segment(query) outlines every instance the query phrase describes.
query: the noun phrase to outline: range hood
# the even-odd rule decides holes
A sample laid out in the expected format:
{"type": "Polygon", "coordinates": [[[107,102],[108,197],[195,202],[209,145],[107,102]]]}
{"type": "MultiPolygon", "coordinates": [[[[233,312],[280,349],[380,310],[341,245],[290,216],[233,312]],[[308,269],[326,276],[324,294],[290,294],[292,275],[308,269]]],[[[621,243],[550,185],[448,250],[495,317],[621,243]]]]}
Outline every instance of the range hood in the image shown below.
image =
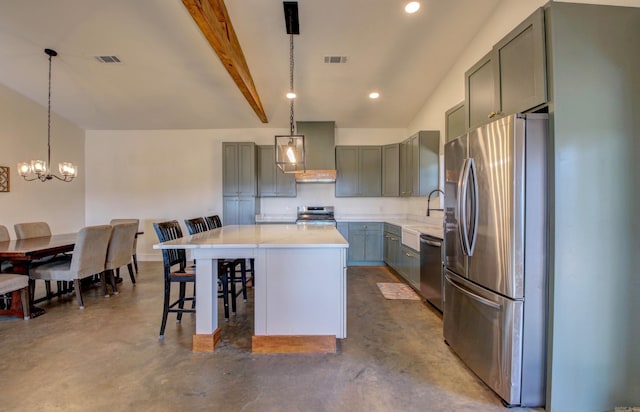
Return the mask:
{"type": "Polygon", "coordinates": [[[336,178],[335,157],[335,121],[297,121],[296,127],[297,134],[305,135],[305,162],[306,172],[295,173],[295,179],[297,183],[330,183],[335,182],[336,178]]]}

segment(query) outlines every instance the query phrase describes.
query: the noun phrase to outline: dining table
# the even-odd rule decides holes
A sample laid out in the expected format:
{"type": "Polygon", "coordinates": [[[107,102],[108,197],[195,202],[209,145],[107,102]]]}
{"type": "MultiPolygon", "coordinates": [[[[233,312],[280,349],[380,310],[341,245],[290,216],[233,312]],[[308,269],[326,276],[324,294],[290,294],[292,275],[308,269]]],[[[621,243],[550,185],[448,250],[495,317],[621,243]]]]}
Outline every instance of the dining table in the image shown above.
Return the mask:
{"type": "MultiPolygon", "coordinates": [[[[13,240],[0,242],[0,262],[7,261],[12,265],[12,273],[28,276],[31,265],[36,260],[67,252],[73,251],[75,245],[77,233],[68,233],[25,239],[13,240]]],[[[22,317],[23,315],[20,291],[12,292],[11,307],[0,310],[0,316],[11,316],[22,317]]],[[[32,318],[42,315],[45,311],[41,308],[31,307],[31,314],[32,318]]]]}

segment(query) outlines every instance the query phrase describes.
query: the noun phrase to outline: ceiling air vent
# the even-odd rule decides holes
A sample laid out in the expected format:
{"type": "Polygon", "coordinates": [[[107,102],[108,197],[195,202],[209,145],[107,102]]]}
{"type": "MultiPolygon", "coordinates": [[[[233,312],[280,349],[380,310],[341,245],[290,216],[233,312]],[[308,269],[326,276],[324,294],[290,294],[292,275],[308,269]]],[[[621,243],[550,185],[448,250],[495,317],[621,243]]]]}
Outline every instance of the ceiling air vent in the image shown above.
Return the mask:
{"type": "Polygon", "coordinates": [[[120,59],[116,56],[95,56],[96,59],[101,63],[121,63],[120,59]]]}
{"type": "Polygon", "coordinates": [[[332,64],[341,63],[346,63],[347,61],[347,56],[325,56],[324,59],[324,63],[332,64]]]}

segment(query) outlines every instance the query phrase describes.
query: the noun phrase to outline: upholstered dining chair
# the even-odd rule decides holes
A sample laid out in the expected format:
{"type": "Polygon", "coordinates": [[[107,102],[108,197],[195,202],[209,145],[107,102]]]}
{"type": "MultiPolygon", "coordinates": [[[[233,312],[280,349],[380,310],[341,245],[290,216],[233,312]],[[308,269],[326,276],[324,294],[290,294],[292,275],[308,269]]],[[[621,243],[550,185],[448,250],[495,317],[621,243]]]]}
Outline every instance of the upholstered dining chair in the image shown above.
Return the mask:
{"type": "MultiPolygon", "coordinates": [[[[6,242],[10,240],[10,237],[9,232],[6,226],[2,225],[0,225],[0,242],[6,242]]],[[[6,263],[0,260],[0,272],[4,271],[9,269],[9,266],[4,264],[6,263]]]]}
{"type": "MultiPolygon", "coordinates": [[[[138,273],[137,250],[137,230],[135,236],[131,254],[136,275],[138,273]]],[[[131,223],[136,222],[136,229],[139,229],[139,219],[127,219],[121,218],[123,219],[111,219],[110,224],[112,225],[120,223],[131,223]]]]}
{"type": "Polygon", "coordinates": [[[104,273],[107,251],[112,231],[112,225],[100,225],[96,226],[88,226],[83,228],[78,232],[72,256],[62,260],[57,260],[37,266],[31,269],[29,273],[30,281],[33,281],[37,279],[73,282],[78,303],[80,309],[84,309],[84,304],[81,291],[80,280],[98,274],[102,274],[102,281],[105,282],[104,273]]]}
{"type": "Polygon", "coordinates": [[[17,239],[27,239],[36,237],[49,236],[53,235],[47,222],[26,222],[24,223],[19,223],[14,225],[15,230],[17,239]]]}
{"type": "Polygon", "coordinates": [[[102,285],[105,297],[109,296],[106,289],[106,278],[111,280],[112,289],[114,294],[118,294],[116,283],[116,277],[114,271],[119,272],[120,268],[126,265],[128,269],[131,281],[135,286],[136,282],[133,269],[131,254],[132,246],[134,242],[136,233],[138,229],[138,224],[133,221],[128,223],[120,223],[112,225],[113,228],[107,251],[102,285]]]}
{"type": "Polygon", "coordinates": [[[3,273],[0,276],[0,297],[19,290],[21,293],[22,306],[24,319],[26,320],[30,318],[29,280],[29,279],[26,275],[3,273]]]}
{"type": "Polygon", "coordinates": [[[9,241],[10,239],[9,231],[8,230],[6,226],[2,225],[0,225],[0,242],[9,241]]]}
{"type": "MultiPolygon", "coordinates": [[[[18,223],[14,225],[17,240],[28,239],[38,237],[49,236],[53,235],[47,222],[26,222],[22,223],[18,223]]],[[[46,299],[50,299],[54,296],[51,292],[51,286],[50,281],[46,280],[45,283],[46,299]]],[[[48,257],[36,260],[31,264],[36,265],[49,262],[58,256],[48,257]]],[[[57,296],[67,291],[66,285],[64,285],[60,281],[57,285],[57,296]]]]}

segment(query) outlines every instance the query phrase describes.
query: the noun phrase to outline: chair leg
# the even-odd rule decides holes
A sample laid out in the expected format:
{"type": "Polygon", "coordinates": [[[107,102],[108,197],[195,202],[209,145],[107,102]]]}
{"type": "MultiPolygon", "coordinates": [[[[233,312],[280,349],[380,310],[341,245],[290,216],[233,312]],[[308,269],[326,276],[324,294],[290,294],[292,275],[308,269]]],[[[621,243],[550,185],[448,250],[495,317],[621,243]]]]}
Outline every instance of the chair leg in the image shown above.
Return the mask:
{"type": "Polygon", "coordinates": [[[22,309],[23,311],[23,319],[26,320],[30,319],[30,310],[29,287],[26,287],[21,290],[22,309]]]}
{"type": "Polygon", "coordinates": [[[228,275],[229,271],[226,267],[220,275],[220,280],[222,284],[222,292],[224,311],[225,321],[229,321],[229,303],[228,301],[229,297],[228,280],[229,282],[228,275]]]}
{"type": "Polygon", "coordinates": [[[113,292],[114,295],[118,295],[119,293],[117,289],[117,283],[113,268],[108,271],[109,273],[109,277],[110,279],[113,292]]]}
{"type": "Polygon", "coordinates": [[[163,308],[163,312],[159,337],[160,340],[164,339],[164,333],[169,309],[170,289],[170,282],[165,277],[164,299],[163,308]]]}
{"type": "Polygon", "coordinates": [[[131,263],[128,263],[127,266],[132,284],[135,285],[136,283],[136,281],[133,270],[133,267],[131,263]]]}
{"type": "MultiPolygon", "coordinates": [[[[178,305],[179,309],[183,309],[184,307],[185,298],[186,290],[186,285],[184,282],[180,282],[179,287],[179,294],[180,292],[178,305]]],[[[180,323],[182,318],[183,313],[180,310],[177,315],[177,323],[180,323]]]]}
{"type": "Polygon", "coordinates": [[[29,279],[29,296],[30,302],[32,302],[36,299],[34,298],[35,292],[35,280],[33,279],[29,279]]]}
{"type": "Polygon", "coordinates": [[[84,305],[81,290],[80,280],[78,279],[74,279],[75,292],[79,306],[80,309],[84,309],[84,305]]]}
{"type": "Polygon", "coordinates": [[[250,258],[249,261],[250,265],[249,269],[248,269],[251,275],[250,281],[252,289],[254,286],[255,288],[255,260],[254,258],[250,258]]]}
{"type": "Polygon", "coordinates": [[[108,274],[108,270],[104,270],[106,271],[101,272],[100,276],[101,280],[101,285],[103,292],[104,297],[106,298],[110,297],[107,290],[107,285],[106,285],[108,274]]]}
{"type": "Polygon", "coordinates": [[[135,273],[138,274],[138,267],[137,256],[138,255],[134,254],[132,256],[135,269],[135,273]]]}
{"type": "Polygon", "coordinates": [[[230,292],[231,298],[231,314],[236,315],[237,308],[236,303],[236,284],[235,280],[236,266],[234,266],[229,268],[229,278],[228,282],[230,283],[230,288],[231,288],[230,292]]]}
{"type": "Polygon", "coordinates": [[[246,260],[243,259],[240,264],[241,268],[241,282],[242,288],[243,300],[246,304],[247,300],[247,280],[246,271],[247,273],[246,264],[246,260]]]}

